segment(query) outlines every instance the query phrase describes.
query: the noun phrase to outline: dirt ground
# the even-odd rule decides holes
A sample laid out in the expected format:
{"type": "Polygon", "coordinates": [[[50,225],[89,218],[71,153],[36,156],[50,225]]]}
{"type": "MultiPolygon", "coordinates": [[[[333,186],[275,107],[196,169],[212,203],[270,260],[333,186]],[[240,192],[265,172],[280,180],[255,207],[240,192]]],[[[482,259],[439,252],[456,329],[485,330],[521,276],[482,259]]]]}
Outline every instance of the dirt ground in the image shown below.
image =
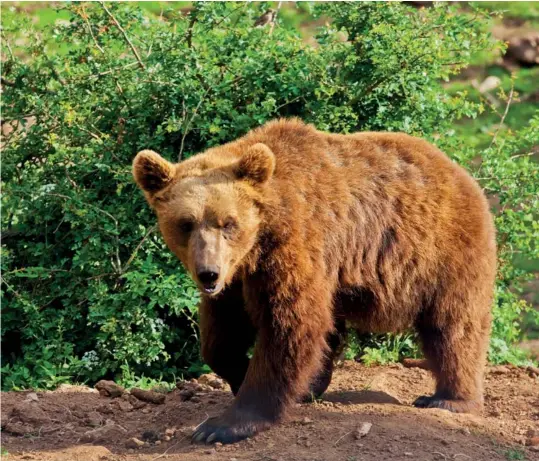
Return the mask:
{"type": "Polygon", "coordinates": [[[473,461],[510,460],[539,460],[539,436],[539,377],[530,371],[508,366],[490,368],[486,376],[485,409],[483,416],[457,415],[438,409],[415,409],[409,405],[417,396],[432,392],[433,381],[428,371],[420,368],[405,368],[401,364],[369,368],[354,362],[345,362],[336,372],[331,387],[321,401],[310,404],[298,404],[284,423],[251,439],[229,446],[190,444],[190,436],[194,427],[211,415],[217,414],[232,401],[232,395],[227,389],[214,389],[208,384],[191,383],[166,395],[165,404],[145,403],[129,395],[116,398],[106,397],[89,388],[65,386],[55,392],[21,393],[3,393],[1,410],[2,426],[2,459],[16,460],[71,461],[155,461],[159,459],[174,461],[215,460],[289,461],[446,460],[473,461]],[[134,437],[145,443],[139,448],[130,448],[134,437]]]}

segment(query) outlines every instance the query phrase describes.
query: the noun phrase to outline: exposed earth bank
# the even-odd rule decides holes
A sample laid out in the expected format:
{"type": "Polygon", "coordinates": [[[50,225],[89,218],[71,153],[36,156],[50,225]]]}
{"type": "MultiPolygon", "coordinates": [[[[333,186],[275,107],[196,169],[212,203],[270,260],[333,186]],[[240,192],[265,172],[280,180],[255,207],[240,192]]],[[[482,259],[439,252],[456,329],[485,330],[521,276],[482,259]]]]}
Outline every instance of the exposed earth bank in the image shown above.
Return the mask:
{"type": "Polygon", "coordinates": [[[539,376],[535,370],[504,366],[490,367],[486,376],[485,407],[483,416],[457,415],[438,409],[415,409],[409,405],[419,395],[431,393],[434,384],[429,372],[417,367],[407,368],[400,364],[368,368],[355,362],[346,362],[336,370],[333,382],[323,399],[316,403],[296,405],[286,422],[254,438],[230,446],[192,445],[189,438],[193,428],[210,416],[218,413],[232,400],[232,395],[219,379],[208,375],[197,382],[185,383],[162,399],[158,394],[124,393],[111,383],[101,384],[100,391],[78,386],[65,386],[54,392],[2,392],[2,459],[57,461],[153,461],[164,459],[173,461],[216,460],[288,461],[447,460],[539,460],[539,376]]]}

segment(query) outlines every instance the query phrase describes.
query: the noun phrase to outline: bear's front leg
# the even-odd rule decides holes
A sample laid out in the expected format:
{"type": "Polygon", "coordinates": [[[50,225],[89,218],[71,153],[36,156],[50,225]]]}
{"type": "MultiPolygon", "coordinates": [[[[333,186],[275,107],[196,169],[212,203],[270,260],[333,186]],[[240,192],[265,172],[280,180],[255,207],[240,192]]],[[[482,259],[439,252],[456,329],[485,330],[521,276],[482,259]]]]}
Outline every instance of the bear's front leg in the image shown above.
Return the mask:
{"type": "Polygon", "coordinates": [[[319,283],[316,290],[302,290],[299,299],[292,300],[269,296],[268,299],[277,299],[278,303],[264,309],[253,356],[250,362],[246,377],[231,407],[221,416],[209,419],[198,427],[193,436],[193,441],[211,443],[215,442],[232,443],[252,436],[279,421],[284,415],[289,405],[307,393],[312,378],[321,368],[327,348],[326,337],[333,328],[330,295],[321,289],[324,285],[319,283]]]}

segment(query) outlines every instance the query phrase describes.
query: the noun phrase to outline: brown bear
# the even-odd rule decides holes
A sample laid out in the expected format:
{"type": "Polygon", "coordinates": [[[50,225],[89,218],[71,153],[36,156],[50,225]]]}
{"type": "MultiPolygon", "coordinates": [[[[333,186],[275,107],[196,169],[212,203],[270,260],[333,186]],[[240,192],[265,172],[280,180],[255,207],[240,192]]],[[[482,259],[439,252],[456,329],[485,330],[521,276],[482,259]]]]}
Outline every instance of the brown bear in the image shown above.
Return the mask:
{"type": "Polygon", "coordinates": [[[135,156],[133,174],[157,216],[160,229],[169,248],[183,263],[201,289],[200,320],[202,356],[209,366],[229,383],[236,397],[231,407],[220,416],[206,420],[193,435],[195,441],[231,443],[251,436],[280,420],[290,404],[312,393],[320,396],[330,383],[334,356],[339,347],[346,321],[362,332],[393,332],[414,327],[437,382],[434,395],[418,397],[415,406],[465,412],[482,408],[482,382],[489,334],[496,254],[493,222],[483,191],[465,171],[428,142],[402,133],[365,132],[346,135],[325,133],[295,118],[269,122],[235,141],[194,156],[176,165],[147,149],[135,156]],[[249,361],[247,351],[254,344],[254,353],[249,361]]]}

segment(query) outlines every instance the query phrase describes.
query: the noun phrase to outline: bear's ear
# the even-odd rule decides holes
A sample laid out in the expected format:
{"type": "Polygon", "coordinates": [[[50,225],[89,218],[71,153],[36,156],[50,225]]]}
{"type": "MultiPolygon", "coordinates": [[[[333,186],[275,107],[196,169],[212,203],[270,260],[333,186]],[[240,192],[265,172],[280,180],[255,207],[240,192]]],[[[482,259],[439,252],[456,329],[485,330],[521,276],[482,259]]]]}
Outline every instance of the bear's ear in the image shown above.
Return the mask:
{"type": "Polygon", "coordinates": [[[248,148],[248,150],[241,156],[239,161],[235,168],[235,174],[238,179],[244,179],[256,184],[263,184],[267,182],[273,174],[275,167],[275,156],[269,147],[262,143],[257,143],[248,148]]]}
{"type": "Polygon", "coordinates": [[[174,165],[155,152],[150,150],[143,150],[137,154],[133,162],[133,175],[139,187],[145,192],[151,195],[163,189],[174,177],[175,169],[174,165]]]}

